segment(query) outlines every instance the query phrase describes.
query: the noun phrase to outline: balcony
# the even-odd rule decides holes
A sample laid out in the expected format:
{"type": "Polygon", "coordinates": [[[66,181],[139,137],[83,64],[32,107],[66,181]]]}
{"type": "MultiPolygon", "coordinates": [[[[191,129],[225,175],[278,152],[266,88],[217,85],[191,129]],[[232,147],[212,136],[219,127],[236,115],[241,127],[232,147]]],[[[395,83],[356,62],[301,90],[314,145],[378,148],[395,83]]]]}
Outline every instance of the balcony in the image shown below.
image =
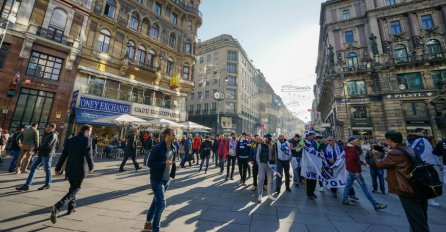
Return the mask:
{"type": "Polygon", "coordinates": [[[73,47],[74,43],[73,42],[69,40],[67,36],[65,36],[63,31],[51,28],[48,28],[38,27],[36,33],[36,35],[49,40],[71,47],[73,47]]]}
{"type": "Polygon", "coordinates": [[[197,8],[190,6],[189,6],[182,2],[180,2],[177,0],[171,0],[170,2],[182,9],[189,13],[193,14],[201,19],[202,19],[203,15],[197,8]]]}
{"type": "Polygon", "coordinates": [[[150,72],[154,72],[154,73],[158,71],[159,69],[158,67],[154,67],[153,63],[152,65],[151,65],[144,62],[134,61],[136,60],[130,60],[130,64],[132,64],[132,65],[142,69],[150,72]]]}

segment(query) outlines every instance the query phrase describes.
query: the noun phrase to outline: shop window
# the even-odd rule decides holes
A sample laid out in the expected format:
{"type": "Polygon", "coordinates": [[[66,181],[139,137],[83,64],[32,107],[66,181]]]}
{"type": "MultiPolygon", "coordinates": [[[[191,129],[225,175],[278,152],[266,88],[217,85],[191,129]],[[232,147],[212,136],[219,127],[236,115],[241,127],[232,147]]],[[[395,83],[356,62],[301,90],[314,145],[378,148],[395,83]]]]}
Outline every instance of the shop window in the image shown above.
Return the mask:
{"type": "Polygon", "coordinates": [[[365,81],[349,81],[351,82],[347,82],[347,87],[348,95],[351,96],[363,96],[367,94],[366,88],[365,81]]]}
{"type": "Polygon", "coordinates": [[[107,79],[105,84],[104,97],[112,99],[118,99],[119,86],[119,82],[118,81],[110,80],[112,79],[107,79]]]}
{"type": "Polygon", "coordinates": [[[402,62],[407,62],[408,60],[408,56],[406,46],[402,44],[397,44],[399,45],[396,45],[394,50],[395,52],[395,58],[397,63],[402,62]]]}
{"type": "Polygon", "coordinates": [[[45,127],[48,122],[48,120],[51,110],[54,98],[54,93],[25,88],[21,88],[11,124],[10,130],[13,131],[18,127],[26,125],[30,125],[31,123],[35,122],[39,124],[40,135],[43,136],[45,127]]]}
{"type": "Polygon", "coordinates": [[[426,44],[427,48],[427,52],[431,58],[434,57],[442,57],[442,49],[439,41],[435,39],[431,39],[433,40],[429,40],[426,44]]]}
{"type": "Polygon", "coordinates": [[[118,100],[127,101],[132,101],[132,86],[128,84],[120,83],[119,94],[119,96],[118,100]]]}
{"type": "Polygon", "coordinates": [[[446,70],[440,70],[436,71],[433,71],[431,75],[432,77],[435,88],[440,89],[442,85],[442,82],[446,81],[446,70]]]}
{"type": "Polygon", "coordinates": [[[401,90],[417,90],[424,89],[424,88],[422,80],[421,73],[406,73],[404,74],[398,74],[397,76],[398,84],[398,88],[401,90]]]}
{"type": "Polygon", "coordinates": [[[33,51],[30,58],[27,69],[26,75],[38,77],[53,80],[58,80],[61,72],[62,64],[63,59],[56,57],[52,56],[42,53],[35,51],[33,51]]]}
{"type": "Polygon", "coordinates": [[[366,106],[351,106],[350,111],[351,111],[351,115],[353,120],[364,120],[368,119],[368,115],[367,108],[366,106]]]}
{"type": "Polygon", "coordinates": [[[429,116],[427,110],[426,104],[423,102],[407,102],[402,104],[402,109],[406,120],[429,120],[429,116]]]}

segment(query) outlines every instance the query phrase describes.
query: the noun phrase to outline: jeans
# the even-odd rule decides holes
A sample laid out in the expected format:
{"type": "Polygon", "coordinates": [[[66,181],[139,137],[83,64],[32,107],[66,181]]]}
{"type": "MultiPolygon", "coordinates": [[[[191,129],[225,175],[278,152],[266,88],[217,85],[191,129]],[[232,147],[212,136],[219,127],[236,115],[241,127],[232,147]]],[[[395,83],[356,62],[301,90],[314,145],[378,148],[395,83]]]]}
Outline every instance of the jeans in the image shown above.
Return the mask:
{"type": "Polygon", "coordinates": [[[370,193],[364,180],[361,174],[358,178],[354,173],[350,172],[349,171],[347,178],[346,185],[343,194],[343,201],[347,201],[348,199],[349,194],[350,190],[353,186],[355,180],[357,181],[360,186],[361,186],[364,193],[373,206],[377,205],[378,204],[377,202],[370,193]]]}
{"type": "Polygon", "coordinates": [[[189,163],[189,167],[191,167],[191,160],[189,156],[190,156],[188,152],[186,152],[185,151],[184,156],[181,161],[180,164],[180,166],[184,168],[184,166],[187,160],[189,163]]]}
{"type": "Polygon", "coordinates": [[[235,165],[236,157],[234,156],[228,155],[227,158],[227,174],[226,178],[230,177],[229,176],[229,171],[231,164],[232,161],[231,179],[233,177],[234,169],[235,169],[235,165]]]}
{"type": "Polygon", "coordinates": [[[10,154],[13,158],[10,164],[9,168],[9,172],[14,172],[16,170],[17,166],[17,161],[20,155],[20,150],[12,150],[11,149],[10,154]]]}
{"type": "Polygon", "coordinates": [[[33,163],[30,169],[30,172],[25,185],[30,186],[32,185],[34,177],[35,177],[35,173],[38,167],[42,162],[43,164],[46,176],[45,181],[45,185],[50,185],[52,182],[51,166],[52,162],[52,158],[51,156],[49,157],[37,157],[37,159],[33,163]]]}
{"type": "Polygon", "coordinates": [[[241,177],[241,182],[244,184],[246,180],[247,176],[248,166],[248,158],[239,158],[238,161],[239,170],[241,177]]]}
{"type": "Polygon", "coordinates": [[[147,150],[144,150],[145,153],[144,158],[144,165],[147,165],[148,160],[151,150],[151,149],[147,150]]]}
{"type": "Polygon", "coordinates": [[[82,179],[71,179],[69,178],[70,187],[68,193],[58,202],[54,205],[55,208],[60,211],[61,208],[68,204],[68,209],[69,211],[73,210],[76,206],[76,195],[79,191],[81,189],[81,185],[83,181],[83,177],[82,179]]]}
{"type": "Polygon", "coordinates": [[[196,162],[198,165],[199,157],[200,153],[199,155],[199,149],[193,149],[192,160],[193,158],[195,164],[195,160],[194,156],[196,155],[196,162]]]}
{"type": "Polygon", "coordinates": [[[160,225],[161,215],[166,206],[165,193],[169,185],[170,181],[168,180],[151,180],[151,187],[153,191],[154,195],[154,197],[148,212],[146,222],[149,223],[153,221],[152,226],[153,224],[153,232],[158,232],[160,229],[160,225]]]}
{"type": "MultiPolygon", "coordinates": [[[[283,177],[283,172],[285,172],[285,184],[288,189],[290,185],[290,172],[289,174],[290,168],[290,162],[289,160],[285,161],[281,160],[277,160],[277,170],[279,174],[283,177]]],[[[281,188],[282,183],[282,179],[281,177],[277,177],[276,182],[276,188],[281,188]]]]}
{"type": "Polygon", "coordinates": [[[224,168],[225,158],[223,156],[219,156],[219,162],[220,172],[222,172],[223,174],[224,168]]]}
{"type": "Polygon", "coordinates": [[[377,178],[379,180],[379,184],[381,192],[385,192],[384,174],[384,169],[382,169],[375,167],[370,167],[370,174],[372,179],[372,183],[373,189],[375,192],[378,188],[377,178]]]}
{"type": "Polygon", "coordinates": [[[296,168],[293,168],[293,180],[294,184],[298,185],[300,176],[300,164],[301,160],[298,156],[296,159],[297,159],[298,165],[296,168]]]}
{"type": "Polygon", "coordinates": [[[210,154],[205,154],[204,157],[202,155],[201,159],[202,157],[200,165],[199,172],[202,170],[202,167],[206,159],[206,162],[205,173],[207,172],[209,164],[210,154]]]}
{"type": "Polygon", "coordinates": [[[427,232],[429,231],[428,220],[427,210],[428,208],[428,204],[427,200],[417,200],[413,198],[407,197],[399,196],[400,200],[405,212],[408,221],[412,232],[427,232]]]}

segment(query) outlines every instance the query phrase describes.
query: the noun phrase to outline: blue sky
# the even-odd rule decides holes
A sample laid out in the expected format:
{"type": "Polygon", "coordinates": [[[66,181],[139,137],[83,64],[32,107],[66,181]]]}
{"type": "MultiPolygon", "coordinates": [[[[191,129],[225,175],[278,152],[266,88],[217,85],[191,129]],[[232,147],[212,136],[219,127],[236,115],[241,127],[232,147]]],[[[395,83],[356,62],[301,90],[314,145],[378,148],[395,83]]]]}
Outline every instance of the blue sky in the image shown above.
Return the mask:
{"type": "Polygon", "coordinates": [[[235,36],[253,61],[255,66],[263,72],[271,85],[287,104],[296,99],[300,99],[299,104],[288,105],[290,109],[297,113],[299,117],[305,121],[310,121],[310,115],[307,111],[311,106],[312,92],[300,93],[295,96],[286,94],[281,92],[281,86],[285,85],[308,86],[312,87],[315,82],[315,70],[317,55],[319,28],[320,5],[324,0],[203,0],[200,9],[204,14],[202,27],[198,31],[199,39],[206,40],[221,34],[229,34],[235,36]]]}

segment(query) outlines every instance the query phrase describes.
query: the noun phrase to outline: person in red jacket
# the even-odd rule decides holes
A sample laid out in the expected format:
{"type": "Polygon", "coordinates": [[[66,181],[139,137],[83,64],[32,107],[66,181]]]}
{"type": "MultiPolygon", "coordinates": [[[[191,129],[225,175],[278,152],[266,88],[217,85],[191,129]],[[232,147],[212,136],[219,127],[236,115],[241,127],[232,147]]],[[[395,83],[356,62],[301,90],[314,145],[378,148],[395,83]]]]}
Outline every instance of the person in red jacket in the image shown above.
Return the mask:
{"type": "Polygon", "coordinates": [[[223,174],[224,168],[224,164],[225,164],[228,151],[226,149],[226,142],[225,135],[223,134],[221,134],[219,139],[218,142],[218,151],[219,163],[220,171],[219,173],[220,175],[223,174]]]}
{"type": "Polygon", "coordinates": [[[355,206],[353,205],[357,205],[348,199],[350,189],[351,189],[355,180],[357,181],[362,188],[363,192],[376,210],[383,209],[387,207],[387,205],[379,203],[375,200],[369,191],[365,182],[361,174],[361,165],[367,165],[362,161],[360,159],[361,145],[359,140],[354,136],[350,136],[344,150],[345,152],[345,157],[346,167],[348,174],[346,184],[343,195],[343,201],[342,201],[344,205],[355,206]]]}
{"type": "Polygon", "coordinates": [[[233,179],[233,173],[234,173],[236,157],[237,153],[236,151],[238,140],[235,133],[232,133],[230,138],[226,140],[225,151],[225,157],[227,160],[227,174],[225,180],[226,181],[230,178],[232,181],[233,179]],[[229,170],[232,162],[231,176],[229,170]]]}
{"type": "Polygon", "coordinates": [[[199,135],[197,134],[196,134],[192,145],[192,149],[193,151],[192,156],[193,158],[196,153],[196,163],[194,159],[194,163],[198,164],[199,162],[199,155],[200,155],[199,153],[202,141],[199,135]]]}

